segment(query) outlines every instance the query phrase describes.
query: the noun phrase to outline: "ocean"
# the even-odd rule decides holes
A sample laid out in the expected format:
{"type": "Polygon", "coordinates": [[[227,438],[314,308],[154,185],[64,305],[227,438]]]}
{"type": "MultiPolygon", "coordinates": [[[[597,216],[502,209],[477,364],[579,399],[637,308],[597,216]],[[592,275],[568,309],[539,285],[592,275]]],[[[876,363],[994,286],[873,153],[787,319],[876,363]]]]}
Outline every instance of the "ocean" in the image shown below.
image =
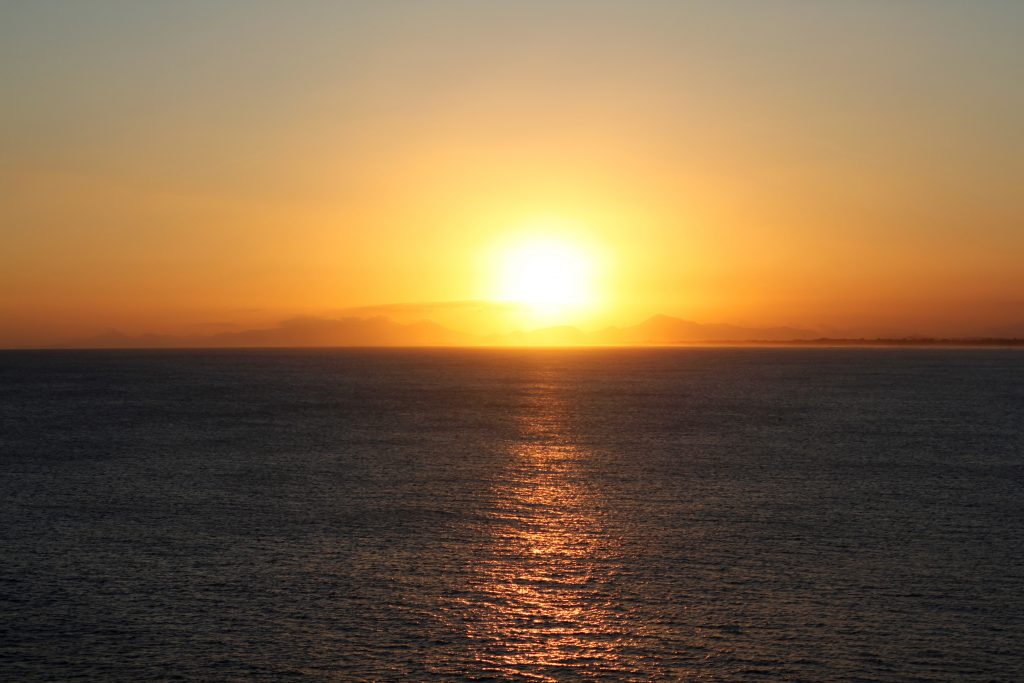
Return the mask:
{"type": "Polygon", "coordinates": [[[0,353],[0,680],[241,681],[1024,681],[1024,351],[999,349],[645,348],[641,349],[412,350],[12,351],[0,353]]]}

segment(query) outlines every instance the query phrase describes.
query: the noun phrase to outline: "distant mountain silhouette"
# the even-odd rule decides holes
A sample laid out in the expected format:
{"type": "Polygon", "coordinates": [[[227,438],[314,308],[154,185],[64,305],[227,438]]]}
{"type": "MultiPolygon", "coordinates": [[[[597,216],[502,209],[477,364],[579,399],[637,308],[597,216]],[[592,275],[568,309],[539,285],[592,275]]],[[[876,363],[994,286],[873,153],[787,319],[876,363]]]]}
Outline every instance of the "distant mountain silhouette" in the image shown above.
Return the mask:
{"type": "Polygon", "coordinates": [[[80,348],[240,348],[263,347],[341,347],[364,346],[451,346],[478,343],[474,337],[457,332],[428,321],[402,325],[380,315],[369,318],[350,318],[332,319],[313,317],[301,317],[289,319],[269,328],[227,332],[205,335],[176,336],[164,335],[126,335],[115,330],[65,345],[80,348]]]}
{"type": "Polygon", "coordinates": [[[598,334],[608,340],[604,343],[631,344],[666,344],[728,341],[732,342],[751,341],[768,341],[772,342],[815,339],[821,337],[821,333],[805,329],[788,327],[745,327],[726,324],[704,324],[664,315],[656,315],[637,325],[623,328],[610,328],[598,334]]]}
{"type": "Polygon", "coordinates": [[[556,326],[525,332],[521,331],[499,335],[490,335],[482,338],[479,342],[485,345],[511,346],[522,345],[551,346],[574,345],[590,345],[603,343],[593,335],[589,335],[572,326],[556,326]]]}
{"type": "Polygon", "coordinates": [[[405,324],[380,315],[369,317],[344,317],[340,318],[300,317],[288,319],[268,328],[179,336],[149,334],[129,335],[113,330],[88,338],[61,345],[65,348],[243,348],[276,347],[523,346],[555,346],[740,343],[881,344],[966,344],[1010,342],[1016,346],[1024,336],[1024,326],[1008,328],[990,336],[965,339],[946,339],[906,336],[870,339],[860,338],[824,338],[820,332],[794,327],[748,327],[725,324],[704,324],[664,315],[656,315],[634,326],[609,328],[588,334],[572,326],[558,326],[534,330],[484,336],[462,333],[427,320],[405,324]]]}
{"type": "Polygon", "coordinates": [[[399,324],[381,315],[368,318],[353,318],[331,319],[304,317],[285,320],[274,328],[222,333],[206,337],[217,346],[246,347],[365,346],[441,346],[467,344],[473,341],[472,337],[450,330],[430,321],[422,321],[410,324],[399,324]]]}

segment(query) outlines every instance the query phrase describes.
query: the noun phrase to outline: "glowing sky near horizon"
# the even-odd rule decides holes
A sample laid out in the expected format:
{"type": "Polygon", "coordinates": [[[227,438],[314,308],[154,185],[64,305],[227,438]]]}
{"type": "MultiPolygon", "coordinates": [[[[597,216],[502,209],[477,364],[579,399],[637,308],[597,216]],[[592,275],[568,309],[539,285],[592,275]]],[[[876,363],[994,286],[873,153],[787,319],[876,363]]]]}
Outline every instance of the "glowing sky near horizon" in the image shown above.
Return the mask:
{"type": "MultiPolygon", "coordinates": [[[[112,327],[135,333],[243,327],[301,314],[336,315],[358,306],[495,299],[495,249],[514,242],[540,216],[553,216],[569,227],[550,238],[601,253],[592,288],[601,304],[565,311],[565,322],[591,328],[664,313],[706,322],[801,326],[861,334],[900,332],[972,334],[1024,323],[1024,49],[1024,2],[601,1],[159,2],[97,2],[11,2],[0,5],[0,149],[0,346],[42,343],[112,327]]],[[[441,321],[480,331],[495,323],[476,318],[441,321]]]]}

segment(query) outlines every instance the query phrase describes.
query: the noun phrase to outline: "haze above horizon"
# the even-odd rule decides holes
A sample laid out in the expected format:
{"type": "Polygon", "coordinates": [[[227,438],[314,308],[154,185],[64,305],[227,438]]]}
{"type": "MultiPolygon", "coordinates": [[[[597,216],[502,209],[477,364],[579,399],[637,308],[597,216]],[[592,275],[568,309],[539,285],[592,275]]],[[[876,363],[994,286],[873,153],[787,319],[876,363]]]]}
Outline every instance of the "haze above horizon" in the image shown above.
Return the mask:
{"type": "Polygon", "coordinates": [[[269,329],[288,319],[386,316],[405,326],[424,320],[473,337],[569,325],[590,334],[611,326],[633,326],[655,314],[746,329],[799,329],[827,336],[1024,336],[1024,126],[1023,3],[913,2],[896,3],[525,0],[519,3],[424,2],[190,2],[134,4],[98,0],[78,3],[7,3],[0,7],[0,84],[8,95],[0,119],[0,236],[0,347],[51,345],[117,328],[129,335],[200,336],[269,329]]]}

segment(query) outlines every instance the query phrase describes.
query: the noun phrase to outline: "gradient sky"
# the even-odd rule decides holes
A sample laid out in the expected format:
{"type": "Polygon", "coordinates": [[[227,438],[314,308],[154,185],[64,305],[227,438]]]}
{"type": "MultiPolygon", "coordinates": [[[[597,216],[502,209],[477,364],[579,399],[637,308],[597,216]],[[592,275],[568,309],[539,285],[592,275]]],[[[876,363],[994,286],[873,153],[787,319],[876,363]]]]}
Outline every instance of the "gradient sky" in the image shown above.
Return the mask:
{"type": "Polygon", "coordinates": [[[588,328],[664,313],[705,322],[796,325],[844,333],[977,334],[1024,321],[1024,3],[1012,1],[562,1],[170,2],[0,2],[0,196],[0,346],[39,344],[114,327],[129,332],[191,332],[263,324],[296,314],[337,315],[351,307],[489,299],[500,250],[543,221],[598,255],[600,305],[564,320],[588,328]]]}

